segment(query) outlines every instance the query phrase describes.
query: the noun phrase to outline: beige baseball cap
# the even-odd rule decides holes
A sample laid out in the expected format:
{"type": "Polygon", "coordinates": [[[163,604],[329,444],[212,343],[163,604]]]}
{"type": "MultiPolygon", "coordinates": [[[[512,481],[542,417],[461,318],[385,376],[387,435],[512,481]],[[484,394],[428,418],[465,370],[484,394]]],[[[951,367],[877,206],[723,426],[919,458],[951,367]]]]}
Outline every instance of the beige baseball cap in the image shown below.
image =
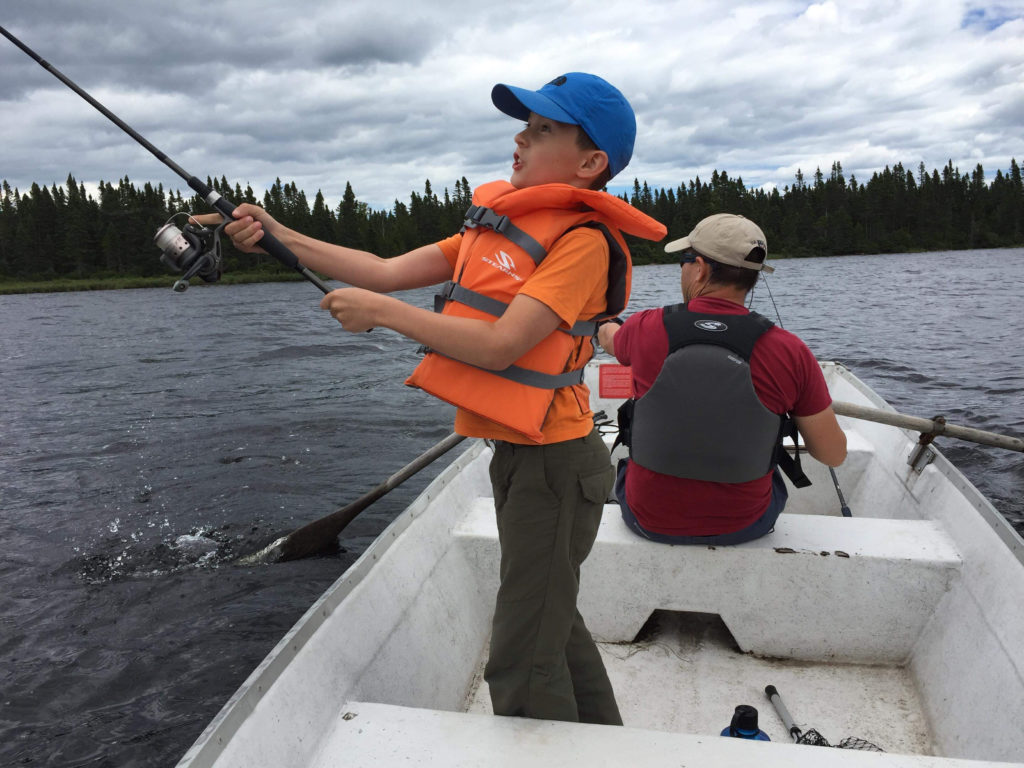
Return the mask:
{"type": "Polygon", "coordinates": [[[664,249],[666,253],[688,250],[693,250],[696,254],[720,263],[770,273],[774,271],[773,267],[746,259],[754,248],[759,248],[767,254],[767,247],[765,235],[759,227],[747,218],[734,214],[721,213],[713,215],[701,220],[687,236],[668,243],[664,249]]]}

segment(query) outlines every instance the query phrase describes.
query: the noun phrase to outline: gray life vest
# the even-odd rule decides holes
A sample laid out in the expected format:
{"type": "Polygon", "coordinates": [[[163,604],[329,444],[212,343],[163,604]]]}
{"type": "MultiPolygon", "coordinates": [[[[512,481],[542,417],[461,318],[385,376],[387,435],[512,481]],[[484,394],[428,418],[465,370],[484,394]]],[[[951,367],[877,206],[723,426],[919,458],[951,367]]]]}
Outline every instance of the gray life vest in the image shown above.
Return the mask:
{"type": "Polygon", "coordinates": [[[742,483],[762,477],[776,466],[784,428],[792,424],[785,416],[771,412],[760,401],[752,384],[749,361],[755,343],[774,323],[754,312],[744,315],[701,314],[689,311],[684,303],[664,308],[663,317],[669,340],[669,352],[652,386],[643,396],[620,410],[620,431],[625,420],[624,442],[629,445],[631,460],[651,470],[675,477],[729,483],[742,483]]]}

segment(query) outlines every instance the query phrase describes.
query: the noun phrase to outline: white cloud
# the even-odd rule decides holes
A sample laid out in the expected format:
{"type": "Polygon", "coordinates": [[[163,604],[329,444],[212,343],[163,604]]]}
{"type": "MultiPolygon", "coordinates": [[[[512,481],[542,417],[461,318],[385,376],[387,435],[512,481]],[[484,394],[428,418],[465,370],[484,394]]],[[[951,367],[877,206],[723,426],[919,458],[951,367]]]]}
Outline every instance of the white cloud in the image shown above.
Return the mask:
{"type": "MultiPolygon", "coordinates": [[[[319,2],[297,14],[285,4],[264,2],[179,3],[172,15],[161,4],[110,0],[102,4],[8,0],[3,24],[193,174],[226,178],[261,191],[276,178],[295,182],[311,199],[319,188],[335,204],[350,181],[358,197],[378,209],[421,189],[427,178],[439,193],[464,175],[473,184],[508,176],[516,123],[493,109],[488,95],[495,82],[537,87],[563,71],[595,71],[620,87],[637,110],[639,130],[634,160],[615,183],[630,189],[634,177],[668,188],[722,169],[752,187],[785,187],[799,167],[807,177],[837,161],[863,181],[885,165],[941,167],[950,159],[965,171],[982,162],[990,179],[1014,157],[1024,160],[1024,3],[928,2],[797,2],[695,3],[655,0],[603,4],[528,0],[515,4],[424,2],[319,2]]],[[[8,42],[0,39],[0,177],[23,189],[33,182],[62,184],[69,172],[89,186],[123,177],[184,190],[184,182],[8,42]]]]}

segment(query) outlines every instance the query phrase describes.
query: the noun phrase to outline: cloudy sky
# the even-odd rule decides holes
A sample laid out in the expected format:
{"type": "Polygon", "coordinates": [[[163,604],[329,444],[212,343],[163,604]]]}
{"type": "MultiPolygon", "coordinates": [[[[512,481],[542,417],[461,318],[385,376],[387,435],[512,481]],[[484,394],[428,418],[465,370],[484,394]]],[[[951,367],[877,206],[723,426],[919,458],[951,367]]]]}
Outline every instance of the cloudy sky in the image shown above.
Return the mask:
{"type": "MultiPolygon", "coordinates": [[[[636,109],[639,131],[633,161],[610,187],[617,192],[637,179],[668,188],[721,169],[750,187],[791,184],[798,168],[808,175],[837,161],[863,181],[888,164],[941,168],[949,160],[966,172],[981,162],[989,177],[1024,157],[1024,0],[992,3],[926,0],[710,2],[663,0],[456,2],[445,0],[325,0],[321,2],[88,0],[2,0],[0,24],[193,174],[226,178],[261,192],[277,177],[294,182],[312,198],[318,189],[335,205],[349,181],[360,200],[384,209],[430,180],[438,194],[464,175],[472,185],[509,175],[517,122],[498,112],[489,100],[496,82],[535,88],[566,71],[594,71],[621,88],[636,109]]],[[[123,177],[186,190],[177,176],[7,40],[0,38],[0,177],[23,191],[33,182],[63,184],[69,172],[89,187],[123,177]]]]}

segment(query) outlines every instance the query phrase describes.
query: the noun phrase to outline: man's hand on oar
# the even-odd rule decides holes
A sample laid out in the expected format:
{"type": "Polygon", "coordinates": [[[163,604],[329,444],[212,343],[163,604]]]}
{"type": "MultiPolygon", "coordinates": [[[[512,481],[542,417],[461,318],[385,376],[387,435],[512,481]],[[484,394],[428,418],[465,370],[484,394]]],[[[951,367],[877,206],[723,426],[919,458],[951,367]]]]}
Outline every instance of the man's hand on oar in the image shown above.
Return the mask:
{"type": "Polygon", "coordinates": [[[242,565],[250,565],[299,559],[331,551],[336,548],[338,535],[359,513],[410,477],[414,475],[464,440],[464,436],[453,433],[419,456],[379,485],[353,502],[322,518],[306,525],[287,535],[278,539],[264,549],[239,559],[235,562],[242,565]]]}

